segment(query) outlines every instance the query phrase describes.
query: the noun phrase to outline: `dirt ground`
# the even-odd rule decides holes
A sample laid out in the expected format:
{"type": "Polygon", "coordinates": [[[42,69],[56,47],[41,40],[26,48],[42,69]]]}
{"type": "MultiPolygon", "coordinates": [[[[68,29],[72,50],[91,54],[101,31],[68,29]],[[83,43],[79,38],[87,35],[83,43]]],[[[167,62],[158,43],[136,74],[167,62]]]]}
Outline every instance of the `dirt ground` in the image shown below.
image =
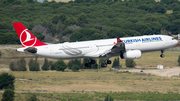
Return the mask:
{"type": "MultiPolygon", "coordinates": [[[[180,67],[175,67],[173,68],[158,69],[143,69],[145,70],[141,69],[129,69],[126,71],[132,72],[137,72],[137,73],[141,72],[141,70],[145,73],[150,73],[154,75],[160,76],[164,76],[169,77],[176,76],[180,75],[180,67]]],[[[0,71],[9,71],[9,68],[0,68],[0,71]]],[[[121,70],[119,70],[119,71],[123,71],[121,70]]],[[[125,71],[127,70],[123,70],[124,71],[125,71]]]]}
{"type": "MultiPolygon", "coordinates": [[[[168,77],[177,76],[180,74],[180,67],[173,67],[175,68],[171,68],[159,69],[154,69],[150,70],[152,69],[146,69],[142,71],[145,73],[149,73],[159,76],[164,76],[168,77]]],[[[139,72],[143,69],[129,69],[131,70],[127,70],[130,72],[139,72]]]]}

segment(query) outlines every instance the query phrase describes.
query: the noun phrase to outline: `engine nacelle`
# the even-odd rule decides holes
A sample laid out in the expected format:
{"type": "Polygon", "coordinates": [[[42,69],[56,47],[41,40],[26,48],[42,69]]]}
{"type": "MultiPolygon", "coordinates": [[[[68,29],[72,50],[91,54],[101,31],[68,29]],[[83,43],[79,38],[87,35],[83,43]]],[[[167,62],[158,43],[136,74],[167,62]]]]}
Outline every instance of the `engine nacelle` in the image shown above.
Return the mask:
{"type": "Polygon", "coordinates": [[[131,50],[120,54],[121,59],[136,59],[141,58],[141,54],[142,54],[140,50],[131,50]]]}
{"type": "Polygon", "coordinates": [[[24,50],[25,51],[32,53],[37,53],[37,48],[33,47],[29,47],[24,50]]]}

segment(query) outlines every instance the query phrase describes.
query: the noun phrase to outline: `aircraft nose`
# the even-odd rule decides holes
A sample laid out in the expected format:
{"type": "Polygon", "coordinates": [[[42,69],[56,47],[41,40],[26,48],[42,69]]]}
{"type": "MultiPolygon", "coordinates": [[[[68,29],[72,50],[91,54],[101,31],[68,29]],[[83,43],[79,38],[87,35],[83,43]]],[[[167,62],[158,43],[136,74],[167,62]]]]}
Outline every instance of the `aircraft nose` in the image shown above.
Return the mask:
{"type": "Polygon", "coordinates": [[[177,40],[175,40],[175,45],[177,45],[179,41],[177,40]]]}

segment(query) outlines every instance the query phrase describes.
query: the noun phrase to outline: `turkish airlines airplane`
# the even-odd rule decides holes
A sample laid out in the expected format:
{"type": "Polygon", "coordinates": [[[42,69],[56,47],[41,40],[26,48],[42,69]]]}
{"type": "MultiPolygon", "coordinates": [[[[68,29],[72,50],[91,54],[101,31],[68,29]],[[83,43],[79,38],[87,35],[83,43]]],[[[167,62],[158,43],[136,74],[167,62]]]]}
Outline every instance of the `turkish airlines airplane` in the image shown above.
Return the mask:
{"type": "Polygon", "coordinates": [[[107,66],[107,64],[111,64],[111,61],[108,59],[114,56],[119,56],[123,59],[136,59],[141,58],[142,53],[145,52],[157,51],[161,51],[161,53],[160,57],[164,57],[164,53],[163,55],[164,50],[170,48],[174,46],[179,42],[173,38],[173,37],[165,35],[153,35],[143,36],[131,37],[121,38],[105,39],[88,41],[74,42],[68,42],[56,44],[50,44],[44,43],[37,39],[21,22],[15,22],[17,23],[13,23],[13,25],[16,31],[21,43],[23,47],[21,48],[17,48],[17,51],[20,52],[28,53],[34,55],[41,56],[49,58],[58,59],[63,59],[84,58],[89,58],[89,62],[84,65],[86,66],[90,66],[90,65],[95,63],[95,61],[91,58],[106,58],[106,59],[105,63],[101,64],[102,68],[107,66]]]}

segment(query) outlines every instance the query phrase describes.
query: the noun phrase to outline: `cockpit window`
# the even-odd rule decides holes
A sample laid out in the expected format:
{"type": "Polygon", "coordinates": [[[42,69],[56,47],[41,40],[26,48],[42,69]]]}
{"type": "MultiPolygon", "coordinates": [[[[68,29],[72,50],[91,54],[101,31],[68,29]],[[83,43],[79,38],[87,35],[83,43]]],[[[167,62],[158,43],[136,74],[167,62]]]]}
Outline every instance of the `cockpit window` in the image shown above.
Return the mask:
{"type": "Polygon", "coordinates": [[[175,40],[173,37],[172,40],[175,40]]]}

